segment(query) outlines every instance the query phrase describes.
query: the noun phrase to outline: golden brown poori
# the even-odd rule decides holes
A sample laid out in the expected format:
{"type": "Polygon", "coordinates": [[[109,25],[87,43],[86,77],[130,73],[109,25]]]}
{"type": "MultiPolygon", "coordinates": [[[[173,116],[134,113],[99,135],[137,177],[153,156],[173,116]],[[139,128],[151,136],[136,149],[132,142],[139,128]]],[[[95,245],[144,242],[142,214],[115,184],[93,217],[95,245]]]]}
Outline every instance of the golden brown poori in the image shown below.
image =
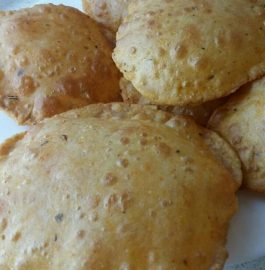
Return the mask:
{"type": "Polygon", "coordinates": [[[222,269],[226,256],[225,244],[229,220],[237,208],[236,191],[240,183],[240,166],[236,156],[228,144],[212,131],[200,127],[189,118],[181,116],[174,117],[151,106],[116,104],[98,104],[60,114],[46,119],[34,126],[25,134],[10,140],[2,146],[0,160],[1,220],[0,269],[57,270],[167,269],[190,270],[222,269]],[[226,160],[236,165],[231,172],[239,176],[233,177],[221,160],[226,160]]]}
{"type": "Polygon", "coordinates": [[[252,83],[249,83],[232,96],[224,105],[217,109],[211,118],[209,123],[209,127],[215,130],[231,144],[237,152],[241,159],[243,164],[244,180],[244,184],[247,188],[264,193],[265,191],[265,139],[264,135],[265,113],[265,77],[252,83]]]}
{"type": "Polygon", "coordinates": [[[0,146],[0,270],[35,270],[141,270],[145,269],[182,270],[222,270],[227,257],[226,240],[229,223],[237,208],[236,192],[244,180],[245,187],[265,193],[265,178],[263,142],[263,93],[265,86],[265,78],[248,84],[265,74],[265,12],[263,0],[189,0],[82,0],[86,15],[74,8],[49,4],[15,11],[0,11],[0,107],[22,124],[34,124],[27,132],[16,135],[0,146]],[[108,103],[122,99],[125,103],[108,103]],[[215,109],[206,129],[205,125],[215,109]]]}
{"type": "Polygon", "coordinates": [[[98,102],[109,102],[119,100],[119,73],[111,58],[112,49],[103,35],[98,25],[82,12],[70,7],[49,4],[41,5],[12,12],[0,17],[0,96],[0,104],[1,108],[11,114],[20,123],[31,123],[67,110],[98,102]]]}
{"type": "Polygon", "coordinates": [[[228,0],[170,0],[166,1],[160,0],[135,0],[129,5],[127,17],[125,16],[117,34],[117,44],[113,56],[114,60],[126,79],[130,81],[143,96],[154,103],[161,105],[193,105],[201,103],[228,95],[244,84],[259,77],[265,73],[265,28],[264,23],[265,17],[264,0],[236,0],[232,1],[228,0]]]}

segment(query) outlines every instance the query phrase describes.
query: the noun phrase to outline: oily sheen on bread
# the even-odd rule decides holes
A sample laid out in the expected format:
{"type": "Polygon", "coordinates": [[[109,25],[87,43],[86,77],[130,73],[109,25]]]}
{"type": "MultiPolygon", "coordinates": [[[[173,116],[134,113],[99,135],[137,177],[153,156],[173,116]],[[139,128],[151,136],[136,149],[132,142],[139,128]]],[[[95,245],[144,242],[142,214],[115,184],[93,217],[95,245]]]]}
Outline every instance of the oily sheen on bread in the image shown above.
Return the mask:
{"type": "Polygon", "coordinates": [[[116,104],[98,104],[67,112],[48,119],[30,128],[28,132],[7,141],[0,149],[0,185],[1,195],[0,228],[1,232],[0,251],[0,269],[37,270],[154,269],[202,270],[209,269],[222,269],[226,256],[225,246],[227,229],[231,217],[237,208],[235,193],[240,184],[241,174],[239,162],[230,147],[217,135],[213,132],[198,126],[189,118],[179,116],[174,117],[151,106],[116,104]],[[224,158],[236,166],[227,168],[223,162],[224,158]]]}
{"type": "Polygon", "coordinates": [[[209,122],[209,127],[216,131],[229,142],[237,152],[241,159],[243,164],[244,178],[244,185],[248,188],[260,192],[265,192],[265,150],[264,145],[265,141],[264,134],[265,104],[265,77],[252,83],[249,83],[232,96],[226,103],[215,111],[209,122]]]}
{"type": "Polygon", "coordinates": [[[193,105],[201,103],[228,95],[247,82],[256,79],[265,73],[265,29],[264,25],[265,13],[264,0],[193,0],[189,1],[185,0],[135,0],[129,5],[128,14],[124,19],[117,33],[117,43],[113,56],[114,60],[126,79],[132,82],[136,89],[153,103],[161,105],[193,105]]]}
{"type": "Polygon", "coordinates": [[[20,123],[31,123],[67,110],[84,106],[91,103],[115,101],[119,100],[119,73],[111,58],[111,47],[103,35],[98,25],[82,12],[70,7],[47,4],[5,13],[0,19],[0,33],[1,37],[0,56],[0,107],[14,117],[20,123]]]}

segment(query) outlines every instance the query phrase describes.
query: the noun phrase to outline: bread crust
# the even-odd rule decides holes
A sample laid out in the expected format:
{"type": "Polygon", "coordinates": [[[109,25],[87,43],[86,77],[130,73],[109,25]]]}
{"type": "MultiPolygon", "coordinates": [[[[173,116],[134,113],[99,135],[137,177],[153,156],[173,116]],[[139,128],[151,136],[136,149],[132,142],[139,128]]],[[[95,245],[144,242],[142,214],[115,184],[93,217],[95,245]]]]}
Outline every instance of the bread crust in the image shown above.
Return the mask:
{"type": "Polygon", "coordinates": [[[246,187],[252,190],[265,193],[265,168],[264,164],[265,160],[264,135],[264,120],[265,114],[264,110],[265,106],[265,77],[252,83],[249,83],[232,96],[226,103],[215,111],[210,120],[208,126],[217,132],[230,143],[237,152],[241,159],[243,164],[244,180],[243,182],[246,187]]]}
{"type": "Polygon", "coordinates": [[[263,41],[265,37],[264,24],[265,12],[263,7],[265,2],[261,0],[254,1],[242,0],[229,1],[209,0],[171,0],[167,1],[155,0],[136,0],[128,7],[128,14],[124,19],[118,31],[116,47],[113,54],[114,60],[126,79],[132,82],[136,89],[146,98],[159,105],[195,105],[231,94],[244,84],[261,76],[265,73],[265,46],[263,41]]]}
{"type": "MultiPolygon", "coordinates": [[[[215,100],[203,103],[203,104],[195,106],[158,106],[161,110],[170,112],[176,115],[186,115],[190,116],[199,124],[206,126],[212,113],[228,99],[226,98],[222,98],[215,100]]],[[[124,102],[130,104],[140,104],[145,105],[153,103],[141,95],[129,81],[122,77],[120,80],[121,95],[124,102]]]]}
{"type": "Polygon", "coordinates": [[[0,269],[41,270],[147,269],[186,270],[222,269],[226,256],[225,246],[227,230],[230,218],[237,209],[236,191],[240,183],[230,173],[209,146],[207,137],[213,132],[197,126],[193,120],[181,116],[175,117],[152,106],[117,104],[98,104],[60,114],[31,127],[27,134],[6,151],[0,162],[0,181],[1,198],[0,227],[2,240],[0,244],[0,269]]]}
{"type": "Polygon", "coordinates": [[[83,6],[84,11],[92,18],[103,25],[114,33],[116,33],[123,17],[126,15],[128,6],[131,1],[132,3],[132,0],[82,0],[83,6]]]}
{"type": "Polygon", "coordinates": [[[119,92],[119,73],[111,58],[112,48],[101,32],[99,26],[83,13],[71,7],[48,4],[6,13],[6,15],[0,18],[0,29],[1,41],[0,52],[1,56],[0,69],[0,107],[9,113],[21,124],[27,123],[31,124],[42,119],[67,110],[84,106],[92,103],[118,101],[120,97],[119,92]]]}

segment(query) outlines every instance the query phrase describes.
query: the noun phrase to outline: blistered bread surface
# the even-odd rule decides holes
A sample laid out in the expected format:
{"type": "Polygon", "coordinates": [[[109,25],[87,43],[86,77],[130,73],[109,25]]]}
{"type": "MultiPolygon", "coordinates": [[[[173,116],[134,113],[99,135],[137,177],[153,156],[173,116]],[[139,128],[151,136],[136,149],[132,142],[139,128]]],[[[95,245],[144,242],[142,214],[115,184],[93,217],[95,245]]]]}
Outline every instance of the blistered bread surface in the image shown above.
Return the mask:
{"type": "MultiPolygon", "coordinates": [[[[190,118],[176,117],[149,106],[145,108],[138,105],[111,104],[113,105],[95,105],[61,114],[46,120],[30,128],[28,133],[8,140],[0,152],[0,269],[35,270],[51,270],[140,269],[193,270],[221,269],[226,258],[225,243],[228,224],[237,207],[235,193],[239,184],[215,153],[211,139],[215,136],[213,132],[197,126],[190,118]]],[[[218,147],[230,148],[224,142],[220,143],[218,147]]]]}
{"type": "Polygon", "coordinates": [[[117,65],[124,75],[145,98],[160,105],[191,105],[198,104],[230,94],[247,82],[255,79],[265,73],[265,28],[264,23],[265,17],[264,0],[226,0],[222,1],[216,0],[169,0],[165,1],[157,0],[136,0],[129,5],[128,14],[124,19],[117,33],[117,44],[113,56],[117,65]]]}
{"type": "Polygon", "coordinates": [[[132,3],[132,0],[83,0],[83,7],[85,12],[92,18],[114,32],[116,32],[121,22],[122,18],[126,15],[128,6],[131,1],[132,3]]]}
{"type": "Polygon", "coordinates": [[[244,183],[246,187],[256,191],[265,192],[265,149],[264,145],[265,141],[264,137],[265,97],[265,78],[249,83],[232,96],[225,104],[215,111],[209,122],[209,127],[215,130],[228,141],[236,150],[243,163],[244,177],[244,183]]]}
{"type": "Polygon", "coordinates": [[[70,109],[84,106],[91,103],[115,101],[119,100],[119,73],[111,58],[111,48],[101,31],[98,25],[87,16],[74,8],[49,4],[33,6],[35,7],[5,13],[0,19],[0,98],[0,104],[1,108],[11,114],[20,123],[31,123],[70,109]]]}

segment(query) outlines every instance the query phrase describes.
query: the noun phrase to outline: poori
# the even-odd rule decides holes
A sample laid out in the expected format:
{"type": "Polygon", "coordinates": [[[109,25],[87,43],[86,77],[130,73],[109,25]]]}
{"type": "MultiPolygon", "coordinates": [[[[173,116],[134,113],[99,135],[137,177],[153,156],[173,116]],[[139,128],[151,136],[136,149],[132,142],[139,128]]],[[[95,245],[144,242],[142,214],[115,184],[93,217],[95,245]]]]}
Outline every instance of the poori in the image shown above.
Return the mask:
{"type": "Polygon", "coordinates": [[[226,103],[215,111],[209,122],[209,127],[215,130],[233,146],[242,160],[243,166],[244,185],[250,189],[265,193],[265,146],[264,128],[265,122],[265,77],[252,83],[249,83],[232,96],[226,103]]]}
{"type": "Polygon", "coordinates": [[[20,123],[32,123],[61,112],[86,105],[92,103],[118,101],[120,97],[119,90],[119,73],[111,57],[112,49],[96,23],[83,13],[73,8],[60,5],[46,4],[7,13],[0,17],[0,96],[0,107],[14,117],[20,123]]]}
{"type": "Polygon", "coordinates": [[[188,269],[193,270],[222,269],[227,254],[225,249],[226,235],[229,221],[237,208],[236,192],[241,182],[240,163],[230,146],[214,132],[198,126],[189,118],[180,116],[174,117],[151,106],[118,104],[98,104],[60,114],[32,126],[28,132],[7,141],[0,149],[0,183],[1,201],[0,228],[1,232],[0,251],[0,269],[43,270],[54,269],[58,270],[133,269],[188,269]]]}
{"type": "Polygon", "coordinates": [[[195,105],[231,94],[244,84],[261,76],[265,73],[265,27],[264,23],[265,17],[264,0],[258,0],[253,1],[247,0],[193,0],[189,1],[185,0],[135,0],[129,5],[128,14],[123,20],[117,34],[117,41],[113,56],[114,60],[126,79],[132,82],[136,89],[146,98],[159,105],[195,105]]]}

